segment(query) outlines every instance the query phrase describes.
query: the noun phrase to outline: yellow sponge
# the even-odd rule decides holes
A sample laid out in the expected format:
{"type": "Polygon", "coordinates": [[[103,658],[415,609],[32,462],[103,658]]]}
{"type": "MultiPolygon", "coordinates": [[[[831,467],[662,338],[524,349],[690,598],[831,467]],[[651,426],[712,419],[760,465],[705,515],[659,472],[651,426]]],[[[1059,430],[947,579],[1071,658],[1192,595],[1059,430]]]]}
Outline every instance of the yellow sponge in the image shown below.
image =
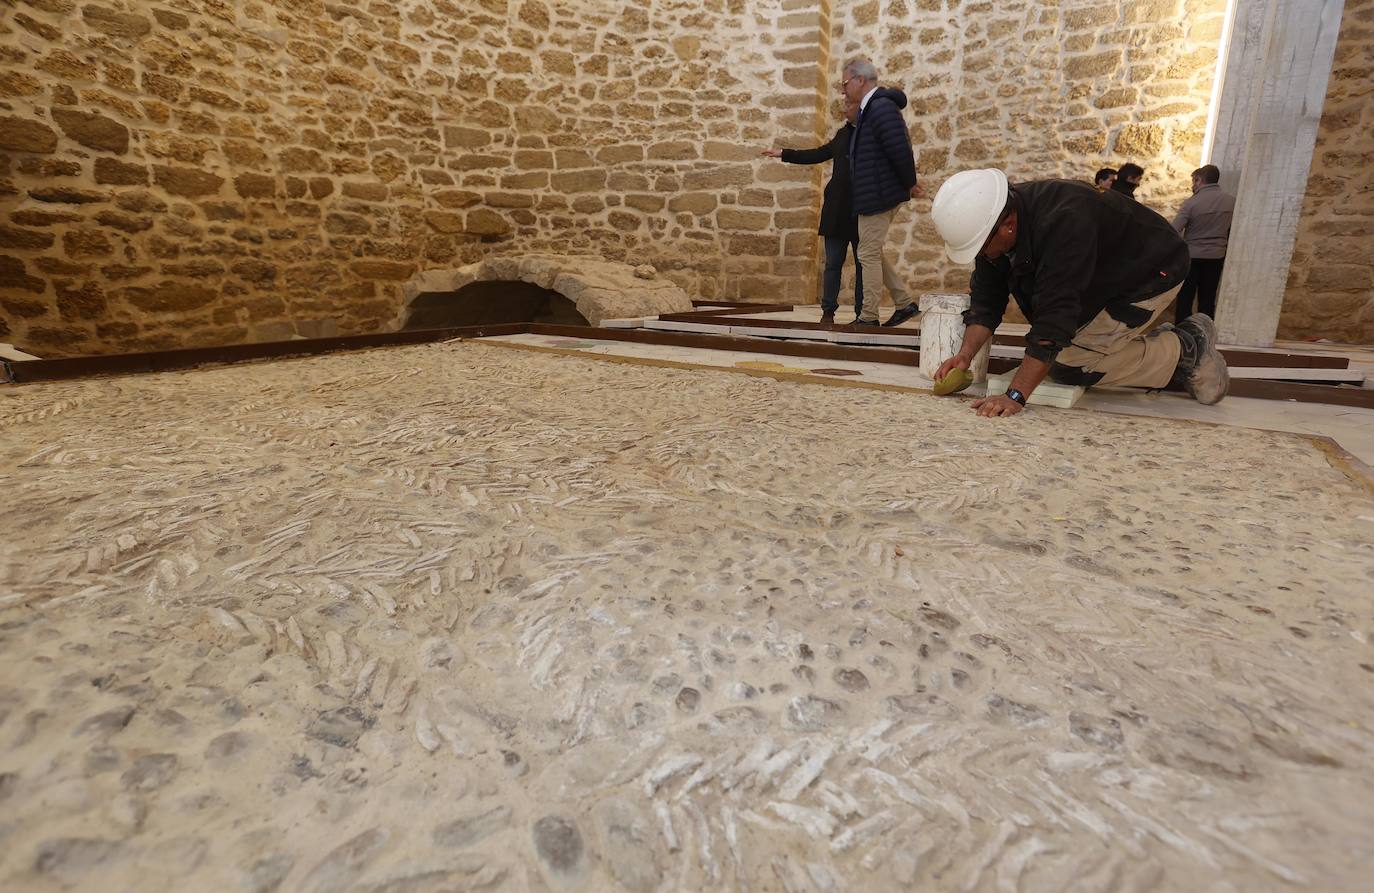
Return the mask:
{"type": "Polygon", "coordinates": [[[943,378],[935,382],[933,388],[933,393],[938,396],[948,395],[962,391],[969,387],[973,382],[972,376],[967,369],[956,367],[948,372],[943,378]]]}

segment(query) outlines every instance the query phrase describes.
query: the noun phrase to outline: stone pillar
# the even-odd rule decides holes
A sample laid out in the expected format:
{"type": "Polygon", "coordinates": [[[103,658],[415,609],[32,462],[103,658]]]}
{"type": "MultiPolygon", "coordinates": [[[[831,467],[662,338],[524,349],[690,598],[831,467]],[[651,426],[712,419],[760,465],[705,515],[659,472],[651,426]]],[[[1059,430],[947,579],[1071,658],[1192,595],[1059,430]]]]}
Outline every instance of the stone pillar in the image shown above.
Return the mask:
{"type": "MultiPolygon", "coordinates": [[[[966,330],[961,314],[970,307],[970,296],[966,294],[922,294],[918,305],[922,313],[920,331],[920,370],[926,378],[934,380],[940,365],[959,351],[966,330]]],[[[991,342],[990,340],[973,359],[969,370],[975,383],[986,381],[991,342]]]]}
{"type": "Polygon", "coordinates": [[[1211,156],[1222,170],[1222,188],[1232,187],[1237,198],[1226,263],[1218,298],[1217,322],[1221,341],[1234,345],[1271,346],[1276,333],[1321,113],[1341,20],[1344,0],[1233,0],[1236,4],[1218,112],[1218,130],[1211,156]]]}

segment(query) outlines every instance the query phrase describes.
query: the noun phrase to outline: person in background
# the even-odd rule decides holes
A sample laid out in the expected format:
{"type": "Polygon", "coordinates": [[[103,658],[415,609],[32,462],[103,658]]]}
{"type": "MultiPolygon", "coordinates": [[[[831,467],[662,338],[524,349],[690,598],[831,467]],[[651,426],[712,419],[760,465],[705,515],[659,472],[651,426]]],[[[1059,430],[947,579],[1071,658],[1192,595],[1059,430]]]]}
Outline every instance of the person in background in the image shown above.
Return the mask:
{"type": "Polygon", "coordinates": [[[855,209],[858,216],[860,262],[864,272],[864,303],[857,326],[876,326],[883,285],[890,291],[896,310],[883,326],[896,326],[915,316],[919,309],[893,265],[887,260],[884,250],[888,232],[901,204],[925,194],[917,182],[916,163],[902,110],[908,103],[903,91],[879,86],[876,67],[866,58],[856,58],[844,63],[840,88],[846,98],[860,103],[850,157],[855,209]]]}
{"type": "Polygon", "coordinates": [[[1178,294],[1175,314],[1176,322],[1191,316],[1195,294],[1198,312],[1215,319],[1217,291],[1225,260],[1236,198],[1219,188],[1220,173],[1218,167],[1209,164],[1196,169],[1191,176],[1193,195],[1184,202],[1173,222],[1173,226],[1184,238],[1188,245],[1191,262],[1190,270],[1178,294]]]}
{"type": "Polygon", "coordinates": [[[1109,190],[1117,177],[1117,170],[1109,167],[1098,170],[1094,178],[1094,184],[1099,192],[1109,190]]]}
{"type": "Polygon", "coordinates": [[[1120,167],[1111,185],[1111,189],[1134,199],[1136,190],[1139,186],[1146,170],[1138,165],[1128,162],[1120,167]]]}
{"type": "Polygon", "coordinates": [[[824,238],[825,262],[822,286],[822,324],[834,325],[846,255],[852,251],[855,264],[855,322],[860,318],[863,301],[863,280],[858,251],[859,238],[857,218],[854,213],[849,161],[849,148],[858,112],[858,101],[847,99],[844,103],[845,124],[841,126],[829,143],[812,149],[765,149],[762,155],[794,164],[816,164],[828,161],[832,163],[831,177],[824,189],[818,232],[824,238]]]}

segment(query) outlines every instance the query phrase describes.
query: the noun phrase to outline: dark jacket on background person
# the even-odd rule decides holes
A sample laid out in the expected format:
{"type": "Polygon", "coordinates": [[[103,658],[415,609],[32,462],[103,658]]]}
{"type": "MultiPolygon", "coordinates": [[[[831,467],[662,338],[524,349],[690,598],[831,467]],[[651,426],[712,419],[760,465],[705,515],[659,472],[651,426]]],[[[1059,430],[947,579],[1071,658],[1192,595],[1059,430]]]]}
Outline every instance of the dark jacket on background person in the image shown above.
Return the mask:
{"type": "Polygon", "coordinates": [[[1011,293],[1029,323],[1026,355],[1051,363],[1061,349],[1068,346],[1076,331],[1104,310],[1130,327],[1144,325],[1150,313],[1133,305],[1182,284],[1190,265],[1187,244],[1161,215],[1116,191],[1099,192],[1089,184],[1066,180],[1043,180],[1011,186],[1019,201],[1017,240],[1011,251],[995,260],[977,256],[970,283],[971,307],[964,315],[966,325],[983,325],[995,330],[1002,319],[1011,293]]]}
{"type": "Polygon", "coordinates": [[[860,115],[850,155],[854,208],[858,215],[870,215],[885,212],[910,199],[910,191],[917,183],[916,165],[906,125],[901,111],[908,103],[903,91],[879,86],[860,115]]]}
{"type": "Polygon", "coordinates": [[[1135,193],[1139,185],[1125,180],[1119,177],[1111,183],[1110,190],[1123,194],[1135,200],[1135,193]]]}
{"type": "Polygon", "coordinates": [[[820,236],[858,240],[857,219],[853,210],[852,187],[849,159],[849,145],[855,127],[846,122],[827,145],[811,149],[782,149],[781,161],[796,164],[817,164],[832,160],[832,175],[825,187],[818,230],[820,236]]]}

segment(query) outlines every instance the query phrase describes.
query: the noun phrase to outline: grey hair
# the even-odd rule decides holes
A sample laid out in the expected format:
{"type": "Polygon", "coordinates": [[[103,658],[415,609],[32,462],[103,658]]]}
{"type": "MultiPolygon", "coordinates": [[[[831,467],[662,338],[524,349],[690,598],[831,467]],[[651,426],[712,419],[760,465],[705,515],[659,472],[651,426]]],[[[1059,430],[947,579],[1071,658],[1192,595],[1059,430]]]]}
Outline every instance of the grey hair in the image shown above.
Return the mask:
{"type": "Polygon", "coordinates": [[[878,73],[876,68],[870,60],[865,57],[859,56],[846,61],[842,69],[842,73],[846,72],[853,76],[861,77],[870,82],[874,83],[878,82],[878,73]]]}

